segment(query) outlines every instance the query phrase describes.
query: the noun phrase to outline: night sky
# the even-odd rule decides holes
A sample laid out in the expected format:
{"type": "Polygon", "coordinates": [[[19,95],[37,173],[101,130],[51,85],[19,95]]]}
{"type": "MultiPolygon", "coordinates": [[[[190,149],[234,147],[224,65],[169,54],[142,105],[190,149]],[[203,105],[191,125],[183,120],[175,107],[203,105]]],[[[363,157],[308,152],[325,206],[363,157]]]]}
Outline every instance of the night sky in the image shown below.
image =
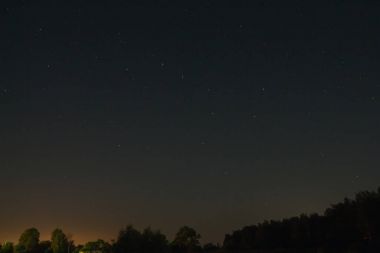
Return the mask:
{"type": "Polygon", "coordinates": [[[373,190],[380,185],[380,5],[376,0],[350,1],[249,1],[227,4],[223,1],[184,1],[180,4],[167,1],[51,1],[1,1],[0,22],[0,241],[16,241],[23,230],[32,226],[39,228],[44,240],[56,226],[73,235],[77,243],[100,238],[107,240],[116,238],[118,230],[130,223],[140,229],[149,226],[160,229],[171,238],[181,225],[190,225],[203,235],[203,241],[221,242],[225,233],[267,219],[279,219],[304,213],[321,212],[332,204],[361,190],[373,190]]]}

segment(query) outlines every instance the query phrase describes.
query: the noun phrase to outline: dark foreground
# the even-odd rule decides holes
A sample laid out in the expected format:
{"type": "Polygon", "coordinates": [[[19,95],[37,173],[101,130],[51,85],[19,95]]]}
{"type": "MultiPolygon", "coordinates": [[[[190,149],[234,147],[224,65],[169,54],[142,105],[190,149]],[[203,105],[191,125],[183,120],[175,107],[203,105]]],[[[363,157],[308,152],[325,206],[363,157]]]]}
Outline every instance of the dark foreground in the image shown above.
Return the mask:
{"type": "Polygon", "coordinates": [[[166,236],[158,230],[153,230],[149,227],[140,232],[131,225],[120,231],[117,239],[111,242],[100,240],[88,242],[84,245],[76,245],[70,236],[65,235],[61,229],[56,229],[52,232],[50,241],[40,241],[40,232],[35,228],[31,228],[22,233],[17,243],[0,243],[0,253],[207,253],[331,253],[380,253],[380,188],[376,191],[366,191],[356,194],[354,199],[345,198],[343,202],[328,207],[323,215],[318,214],[302,215],[281,220],[272,220],[253,225],[247,226],[226,235],[222,245],[216,245],[209,243],[204,245],[200,244],[201,235],[193,228],[186,226],[180,228],[172,241],[168,240],[166,236]]]}

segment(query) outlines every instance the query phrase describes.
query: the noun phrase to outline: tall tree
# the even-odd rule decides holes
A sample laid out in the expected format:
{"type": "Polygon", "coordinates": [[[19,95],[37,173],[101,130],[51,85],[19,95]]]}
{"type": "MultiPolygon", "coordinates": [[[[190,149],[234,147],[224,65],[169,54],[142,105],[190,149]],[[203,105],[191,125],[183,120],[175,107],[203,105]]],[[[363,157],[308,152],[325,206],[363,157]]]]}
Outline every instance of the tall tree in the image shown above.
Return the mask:
{"type": "Polygon", "coordinates": [[[51,248],[53,253],[67,253],[69,244],[66,236],[61,229],[56,229],[52,232],[51,239],[51,248]]]}
{"type": "Polygon", "coordinates": [[[155,231],[154,231],[149,227],[143,231],[142,236],[142,245],[141,252],[144,253],[149,253],[153,252],[158,253],[162,253],[167,252],[168,248],[168,242],[165,235],[162,234],[159,230],[155,231]]]}
{"type": "Polygon", "coordinates": [[[40,235],[39,231],[35,228],[31,228],[26,230],[22,233],[22,234],[19,239],[19,243],[16,248],[16,251],[21,252],[34,252],[37,250],[39,243],[39,239],[40,235]]]}
{"type": "Polygon", "coordinates": [[[173,246],[176,251],[184,252],[188,252],[196,250],[200,248],[200,244],[199,239],[201,238],[200,234],[196,232],[196,230],[192,228],[187,226],[184,226],[179,229],[172,243],[173,246]]]}
{"type": "Polygon", "coordinates": [[[131,225],[129,225],[124,229],[119,232],[119,235],[117,241],[116,241],[114,246],[115,250],[116,253],[132,253],[139,252],[141,248],[142,238],[142,234],[131,225]]]}

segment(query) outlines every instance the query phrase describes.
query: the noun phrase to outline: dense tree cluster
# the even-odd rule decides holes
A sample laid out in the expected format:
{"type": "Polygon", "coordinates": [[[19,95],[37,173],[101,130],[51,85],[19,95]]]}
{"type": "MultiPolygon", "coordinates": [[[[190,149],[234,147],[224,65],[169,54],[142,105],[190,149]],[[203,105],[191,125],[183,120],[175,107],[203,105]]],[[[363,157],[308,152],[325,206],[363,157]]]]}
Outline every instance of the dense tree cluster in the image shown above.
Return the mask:
{"type": "Polygon", "coordinates": [[[150,228],[146,228],[142,233],[135,229],[131,226],[128,226],[127,228],[119,232],[118,238],[114,245],[115,253],[120,253],[139,252],[143,253],[154,252],[161,253],[168,252],[169,245],[165,235],[164,235],[159,231],[154,231],[150,228]]]}
{"type": "Polygon", "coordinates": [[[368,191],[357,193],[354,200],[346,199],[341,203],[334,205],[330,208],[326,209],[324,215],[313,214],[311,215],[302,215],[280,221],[265,221],[257,225],[248,226],[225,236],[223,247],[231,251],[259,249],[263,250],[276,249],[331,249],[335,252],[342,250],[356,250],[360,252],[367,252],[372,249],[375,252],[380,252],[380,187],[377,192],[370,192],[368,191]]]}

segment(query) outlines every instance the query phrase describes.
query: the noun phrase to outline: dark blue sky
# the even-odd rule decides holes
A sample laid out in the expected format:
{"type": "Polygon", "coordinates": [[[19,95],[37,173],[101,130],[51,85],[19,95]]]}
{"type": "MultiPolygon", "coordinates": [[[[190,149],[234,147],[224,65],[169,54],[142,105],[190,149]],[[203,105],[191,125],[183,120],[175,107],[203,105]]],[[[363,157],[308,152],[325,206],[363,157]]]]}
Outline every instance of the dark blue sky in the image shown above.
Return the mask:
{"type": "Polygon", "coordinates": [[[373,189],[379,187],[380,111],[380,62],[379,3],[375,1],[248,1],[233,5],[218,1],[191,2],[173,5],[165,1],[153,4],[134,4],[128,1],[3,1],[0,17],[0,168],[1,172],[0,197],[0,241],[13,240],[27,227],[37,226],[45,238],[57,225],[72,233],[78,242],[100,238],[114,239],[120,227],[131,223],[140,228],[150,225],[161,230],[170,236],[183,224],[195,227],[203,236],[204,241],[221,241],[225,233],[244,225],[306,213],[320,212],[330,205],[360,190],[373,189]]]}

